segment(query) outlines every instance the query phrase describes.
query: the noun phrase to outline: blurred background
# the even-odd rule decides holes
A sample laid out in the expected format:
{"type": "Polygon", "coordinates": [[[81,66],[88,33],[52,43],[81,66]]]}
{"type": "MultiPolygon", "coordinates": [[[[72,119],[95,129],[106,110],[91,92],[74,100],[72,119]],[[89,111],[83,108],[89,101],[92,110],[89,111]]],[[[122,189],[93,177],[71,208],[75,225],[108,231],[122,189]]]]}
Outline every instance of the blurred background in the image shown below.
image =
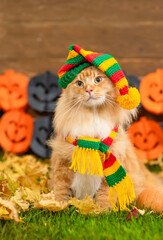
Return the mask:
{"type": "Polygon", "coordinates": [[[0,72],[2,73],[6,70],[11,69],[31,75],[43,72],[48,69],[56,73],[65,61],[68,53],[68,48],[70,44],[76,44],[88,50],[107,53],[114,56],[118,61],[123,70],[130,74],[141,76],[154,71],[163,66],[163,1],[161,0],[103,0],[73,0],[69,1],[65,0],[0,0],[0,72]]]}

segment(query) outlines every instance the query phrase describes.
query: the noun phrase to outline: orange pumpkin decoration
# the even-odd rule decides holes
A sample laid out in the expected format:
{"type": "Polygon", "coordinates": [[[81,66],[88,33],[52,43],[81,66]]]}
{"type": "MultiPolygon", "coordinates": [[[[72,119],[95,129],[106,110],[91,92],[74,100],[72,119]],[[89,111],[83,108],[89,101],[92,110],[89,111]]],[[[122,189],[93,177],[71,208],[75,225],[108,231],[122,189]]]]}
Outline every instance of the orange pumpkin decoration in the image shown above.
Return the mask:
{"type": "Polygon", "coordinates": [[[146,208],[144,209],[151,208],[153,211],[158,212],[163,212],[163,187],[159,186],[161,187],[151,187],[146,189],[141,192],[137,200],[137,204],[138,208],[146,208]]]}
{"type": "Polygon", "coordinates": [[[154,73],[149,74],[144,77],[141,81],[140,86],[141,101],[144,108],[148,111],[155,114],[163,114],[163,69],[156,69],[158,70],[154,73]]]}
{"type": "Polygon", "coordinates": [[[156,122],[152,120],[148,120],[144,117],[142,117],[138,122],[134,122],[130,127],[128,130],[128,134],[131,140],[135,147],[135,151],[138,158],[145,161],[151,159],[155,159],[159,157],[163,152],[163,131],[160,125],[156,122]]]}
{"type": "Polygon", "coordinates": [[[27,92],[27,88],[29,81],[29,80],[24,74],[18,73],[13,72],[15,71],[9,70],[5,72],[5,74],[0,76],[0,104],[1,108],[5,111],[7,111],[15,109],[25,108],[28,104],[27,92]]]}
{"type": "Polygon", "coordinates": [[[20,110],[13,110],[4,114],[1,119],[0,124],[0,141],[1,147],[5,149],[6,151],[16,153],[22,153],[28,150],[31,141],[33,130],[33,121],[32,117],[28,114],[24,113],[24,111],[20,110]]]}

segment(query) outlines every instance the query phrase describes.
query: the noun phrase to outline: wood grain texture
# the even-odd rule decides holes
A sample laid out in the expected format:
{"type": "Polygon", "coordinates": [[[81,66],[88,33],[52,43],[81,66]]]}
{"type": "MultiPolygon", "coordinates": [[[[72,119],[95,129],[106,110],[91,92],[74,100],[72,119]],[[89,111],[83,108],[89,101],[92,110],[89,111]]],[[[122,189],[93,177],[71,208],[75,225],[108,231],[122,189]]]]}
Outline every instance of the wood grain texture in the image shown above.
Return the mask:
{"type": "MultiPolygon", "coordinates": [[[[25,58],[23,59],[16,59],[10,60],[12,59],[1,60],[0,63],[0,72],[2,73],[7,70],[9,69],[13,69],[17,72],[21,72],[28,75],[30,77],[34,76],[36,74],[42,73],[46,71],[47,70],[51,70],[56,75],[59,69],[65,62],[65,58],[51,58],[33,59],[25,58]]],[[[163,59],[150,59],[121,58],[117,58],[117,59],[123,70],[124,71],[129,74],[141,77],[151,72],[153,72],[158,68],[162,68],[163,66],[163,59]]]]}
{"type": "Polygon", "coordinates": [[[68,46],[73,43],[80,45],[87,50],[107,53],[113,55],[119,62],[122,67],[127,73],[142,76],[163,66],[163,0],[140,0],[136,1],[132,0],[94,0],[64,1],[54,0],[0,0],[0,72],[12,68],[16,71],[26,72],[27,74],[44,72],[45,70],[49,69],[56,73],[63,63],[64,63],[68,53],[68,46]]]}

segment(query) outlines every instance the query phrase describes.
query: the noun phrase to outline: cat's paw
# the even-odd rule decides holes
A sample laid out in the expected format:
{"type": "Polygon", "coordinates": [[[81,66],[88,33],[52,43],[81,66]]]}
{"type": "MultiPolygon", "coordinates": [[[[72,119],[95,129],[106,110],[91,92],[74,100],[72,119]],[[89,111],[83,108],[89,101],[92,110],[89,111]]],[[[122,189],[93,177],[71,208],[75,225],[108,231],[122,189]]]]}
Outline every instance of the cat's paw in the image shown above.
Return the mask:
{"type": "Polygon", "coordinates": [[[112,206],[109,200],[96,199],[96,204],[101,208],[106,210],[106,211],[113,208],[112,207],[112,206]]]}
{"type": "Polygon", "coordinates": [[[49,179],[47,183],[47,186],[49,190],[54,190],[54,180],[53,179],[49,179]]]}

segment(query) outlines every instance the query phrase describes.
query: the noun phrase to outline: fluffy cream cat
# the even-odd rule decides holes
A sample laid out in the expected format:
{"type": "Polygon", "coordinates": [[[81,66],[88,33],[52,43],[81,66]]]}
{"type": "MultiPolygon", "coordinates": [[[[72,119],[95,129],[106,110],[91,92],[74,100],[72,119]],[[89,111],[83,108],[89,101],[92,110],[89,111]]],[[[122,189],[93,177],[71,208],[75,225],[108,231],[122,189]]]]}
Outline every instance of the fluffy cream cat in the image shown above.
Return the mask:
{"type": "Polygon", "coordinates": [[[104,177],[99,177],[95,175],[80,174],[69,169],[72,162],[72,154],[75,146],[65,141],[65,138],[69,135],[73,137],[86,136],[97,138],[106,138],[117,123],[121,129],[109,150],[116,156],[132,179],[134,186],[136,197],[138,197],[139,193],[146,187],[159,184],[159,179],[152,175],[136,157],[131,143],[124,129],[124,126],[128,125],[136,115],[136,110],[126,110],[122,108],[116,103],[116,99],[119,93],[116,87],[106,75],[94,66],[91,66],[81,71],[73,81],[65,89],[58,102],[55,113],[54,124],[55,131],[58,135],[51,142],[51,146],[53,150],[51,160],[51,171],[49,183],[49,188],[54,190],[56,200],[61,201],[68,200],[70,196],[74,196],[81,200],[87,194],[94,198],[98,204],[105,208],[112,208],[108,196],[109,188],[104,177]]]}

